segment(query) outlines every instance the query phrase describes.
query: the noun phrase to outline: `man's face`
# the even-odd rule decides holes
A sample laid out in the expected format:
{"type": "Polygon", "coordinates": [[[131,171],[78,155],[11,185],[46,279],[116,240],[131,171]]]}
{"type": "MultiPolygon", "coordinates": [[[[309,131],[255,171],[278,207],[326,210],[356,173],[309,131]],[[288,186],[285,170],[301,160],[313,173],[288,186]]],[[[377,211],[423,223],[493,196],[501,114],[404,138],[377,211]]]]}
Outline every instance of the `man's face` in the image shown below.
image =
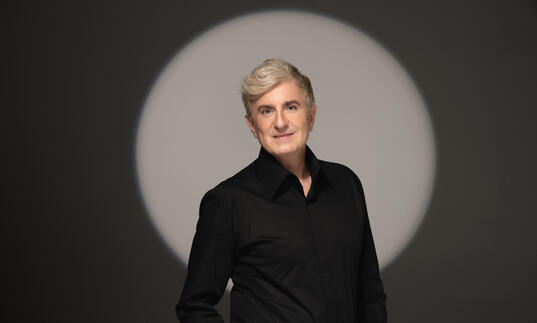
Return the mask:
{"type": "Polygon", "coordinates": [[[317,108],[314,104],[310,110],[305,104],[304,93],[295,83],[295,81],[284,81],[262,96],[250,107],[251,111],[252,121],[245,115],[246,121],[251,131],[266,151],[277,157],[287,157],[304,150],[310,132],[313,128],[317,108]]]}

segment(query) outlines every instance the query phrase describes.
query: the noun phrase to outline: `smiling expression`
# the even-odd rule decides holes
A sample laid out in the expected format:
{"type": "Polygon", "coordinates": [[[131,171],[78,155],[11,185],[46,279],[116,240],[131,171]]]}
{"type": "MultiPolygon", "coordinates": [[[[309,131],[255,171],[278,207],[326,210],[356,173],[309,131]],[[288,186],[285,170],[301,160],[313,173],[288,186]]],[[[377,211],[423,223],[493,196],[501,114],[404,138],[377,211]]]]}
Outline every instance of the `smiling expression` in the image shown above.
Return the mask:
{"type": "Polygon", "coordinates": [[[315,104],[310,109],[305,105],[304,94],[303,90],[296,85],[295,81],[291,80],[282,82],[272,89],[264,94],[250,107],[252,120],[252,123],[246,114],[245,117],[246,121],[252,133],[258,140],[265,150],[277,157],[287,157],[305,151],[305,146],[310,133],[313,128],[317,108],[315,104]]]}

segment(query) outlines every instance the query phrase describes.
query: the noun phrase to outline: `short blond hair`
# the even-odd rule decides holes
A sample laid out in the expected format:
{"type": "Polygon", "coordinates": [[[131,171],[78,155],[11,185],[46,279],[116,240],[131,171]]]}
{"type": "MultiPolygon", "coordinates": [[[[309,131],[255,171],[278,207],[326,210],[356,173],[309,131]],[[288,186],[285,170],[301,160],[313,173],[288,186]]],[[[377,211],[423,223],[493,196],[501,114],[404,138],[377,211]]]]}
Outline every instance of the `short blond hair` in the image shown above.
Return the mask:
{"type": "Polygon", "coordinates": [[[243,79],[241,89],[242,100],[249,118],[251,119],[251,112],[250,108],[261,96],[275,87],[283,81],[294,80],[297,86],[303,90],[306,106],[311,109],[315,102],[313,91],[309,78],[301,73],[295,66],[283,60],[275,58],[270,58],[265,60],[262,64],[253,69],[251,73],[243,79]]]}

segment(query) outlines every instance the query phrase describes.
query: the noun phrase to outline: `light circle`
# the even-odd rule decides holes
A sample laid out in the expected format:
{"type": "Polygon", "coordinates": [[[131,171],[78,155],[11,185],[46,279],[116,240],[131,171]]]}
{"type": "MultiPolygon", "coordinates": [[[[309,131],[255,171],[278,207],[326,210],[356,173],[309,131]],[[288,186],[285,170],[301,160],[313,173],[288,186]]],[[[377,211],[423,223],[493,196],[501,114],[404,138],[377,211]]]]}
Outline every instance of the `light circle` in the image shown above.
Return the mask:
{"type": "Polygon", "coordinates": [[[319,159],[341,163],[356,171],[363,184],[380,266],[385,267],[406,247],[422,221],[430,199],[435,176],[435,149],[432,125],[422,97],[404,68],[379,44],[355,28],[326,16],[294,11],[272,11],[241,16],[218,25],[200,35],[179,51],[163,70],[151,89],[140,117],[136,141],[136,165],[140,191],[149,214],[158,232],[181,261],[186,265],[195,229],[201,197],[206,191],[244,167],[257,157],[259,144],[249,131],[243,118],[245,112],[240,99],[240,80],[267,57],[280,57],[294,64],[311,79],[319,109],[315,126],[307,143],[319,159]]]}

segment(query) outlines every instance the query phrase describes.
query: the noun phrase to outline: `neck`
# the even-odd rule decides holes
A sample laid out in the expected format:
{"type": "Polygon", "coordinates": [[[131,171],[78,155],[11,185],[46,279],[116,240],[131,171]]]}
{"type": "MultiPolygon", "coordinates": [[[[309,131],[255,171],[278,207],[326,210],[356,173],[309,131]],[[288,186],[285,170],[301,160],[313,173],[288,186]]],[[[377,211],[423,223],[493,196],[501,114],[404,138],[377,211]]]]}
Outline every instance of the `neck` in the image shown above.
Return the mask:
{"type": "Polygon", "coordinates": [[[305,147],[297,152],[292,154],[280,156],[274,156],[282,166],[292,173],[300,180],[306,179],[310,175],[308,169],[306,165],[305,154],[305,147]]]}

